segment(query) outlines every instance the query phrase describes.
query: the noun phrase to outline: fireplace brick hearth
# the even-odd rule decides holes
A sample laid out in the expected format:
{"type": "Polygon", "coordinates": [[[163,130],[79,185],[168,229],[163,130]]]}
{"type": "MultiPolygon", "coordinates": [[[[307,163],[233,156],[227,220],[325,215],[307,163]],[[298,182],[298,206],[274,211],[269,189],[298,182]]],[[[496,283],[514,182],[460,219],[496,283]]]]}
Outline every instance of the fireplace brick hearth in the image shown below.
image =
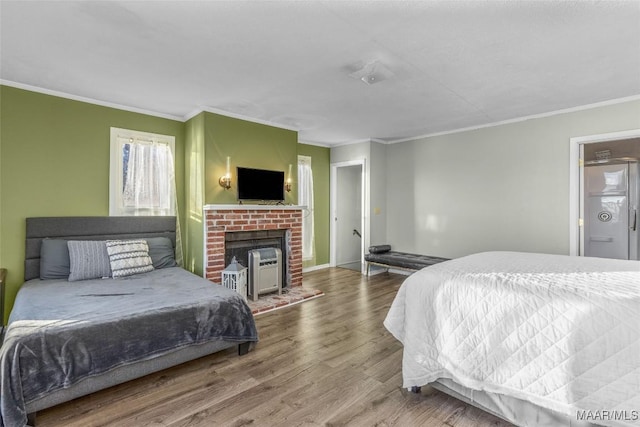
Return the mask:
{"type": "Polygon", "coordinates": [[[237,205],[206,205],[204,209],[205,215],[205,242],[206,246],[205,261],[205,277],[212,282],[220,283],[221,272],[225,267],[225,234],[243,231],[276,230],[285,230],[285,241],[287,260],[287,272],[283,286],[302,286],[302,206],[293,206],[237,205]]]}

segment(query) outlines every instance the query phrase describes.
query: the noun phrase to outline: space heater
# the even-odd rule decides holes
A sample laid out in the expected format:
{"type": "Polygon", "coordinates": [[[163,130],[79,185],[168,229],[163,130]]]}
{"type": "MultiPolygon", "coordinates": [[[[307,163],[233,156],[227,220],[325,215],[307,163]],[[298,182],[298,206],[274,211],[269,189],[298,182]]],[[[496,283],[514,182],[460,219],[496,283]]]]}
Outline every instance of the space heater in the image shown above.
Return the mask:
{"type": "Polygon", "coordinates": [[[282,254],[280,249],[276,248],[263,248],[249,251],[248,255],[249,273],[249,287],[248,291],[253,301],[257,301],[260,294],[268,293],[276,291],[281,295],[282,285],[282,254]]]}

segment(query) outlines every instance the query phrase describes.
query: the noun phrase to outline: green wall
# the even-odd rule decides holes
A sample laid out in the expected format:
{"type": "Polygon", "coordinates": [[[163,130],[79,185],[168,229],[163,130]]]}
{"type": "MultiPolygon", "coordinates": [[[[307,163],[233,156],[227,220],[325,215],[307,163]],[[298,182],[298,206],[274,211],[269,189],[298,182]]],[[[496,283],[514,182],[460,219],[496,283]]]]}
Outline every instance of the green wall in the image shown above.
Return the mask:
{"type": "Polygon", "coordinates": [[[6,318],[23,277],[25,218],[32,216],[51,216],[108,215],[110,126],[176,136],[176,174],[179,206],[184,212],[184,123],[177,121],[115,109],[0,85],[0,265],[8,270],[5,313],[6,318]]]}
{"type": "Polygon", "coordinates": [[[186,250],[185,263],[194,272],[201,275],[203,271],[203,230],[202,207],[206,204],[237,204],[237,182],[235,172],[237,166],[284,171],[288,176],[288,166],[292,164],[292,191],[285,194],[285,204],[297,204],[297,154],[311,156],[314,179],[316,258],[314,262],[305,263],[305,267],[329,263],[329,162],[330,152],[328,148],[297,143],[297,132],[229,117],[207,112],[204,112],[187,121],[185,128],[186,137],[185,152],[186,169],[185,174],[185,191],[187,195],[187,232],[189,244],[186,250]],[[226,191],[218,183],[218,178],[226,173],[226,162],[227,156],[231,158],[232,187],[226,191]]]}
{"type": "Polygon", "coordinates": [[[189,245],[187,252],[186,263],[196,274],[203,275],[203,230],[202,207],[206,204],[237,204],[237,187],[236,166],[285,171],[288,176],[288,166],[292,164],[293,191],[285,194],[285,204],[297,204],[296,184],[297,180],[297,132],[229,117],[207,112],[203,112],[186,122],[186,161],[191,163],[187,165],[185,178],[189,199],[186,203],[193,208],[188,210],[188,227],[189,245]],[[226,190],[219,185],[218,178],[226,173],[226,160],[228,156],[231,161],[231,172],[232,184],[230,189],[226,190]]]}
{"type": "Polygon", "coordinates": [[[204,141],[205,137],[204,126],[204,113],[201,113],[185,123],[185,178],[186,212],[184,238],[186,242],[183,258],[185,268],[202,275],[203,252],[202,250],[204,241],[203,230],[204,179],[204,141]]]}
{"type": "MultiPolygon", "coordinates": [[[[205,139],[205,204],[237,204],[236,166],[283,171],[288,175],[288,166],[292,164],[292,176],[294,187],[297,181],[297,132],[211,113],[205,112],[204,117],[205,139]],[[226,173],[226,158],[231,157],[231,165],[232,185],[230,189],[226,190],[219,185],[218,178],[226,173]]],[[[285,204],[297,204],[297,190],[285,194],[285,204]]]]}
{"type": "Polygon", "coordinates": [[[185,267],[198,274],[202,274],[203,242],[203,204],[237,204],[235,178],[231,190],[224,190],[218,184],[218,179],[225,171],[227,155],[231,157],[233,176],[236,166],[288,171],[288,164],[292,165],[293,192],[287,194],[285,203],[297,204],[297,154],[311,155],[314,175],[316,219],[316,265],[327,264],[329,256],[329,148],[297,144],[297,132],[205,112],[183,122],[91,104],[0,85],[0,265],[8,270],[5,310],[5,321],[23,277],[25,218],[32,216],[79,216],[108,215],[109,162],[110,128],[115,127],[176,136],[176,181],[181,223],[185,267]]]}
{"type": "Polygon", "coordinates": [[[327,264],[330,262],[330,202],[330,149],[326,147],[321,147],[312,145],[298,144],[298,155],[308,156],[312,158],[311,162],[313,175],[314,189],[314,227],[315,249],[315,260],[308,262],[304,262],[303,267],[308,267],[327,264]]]}

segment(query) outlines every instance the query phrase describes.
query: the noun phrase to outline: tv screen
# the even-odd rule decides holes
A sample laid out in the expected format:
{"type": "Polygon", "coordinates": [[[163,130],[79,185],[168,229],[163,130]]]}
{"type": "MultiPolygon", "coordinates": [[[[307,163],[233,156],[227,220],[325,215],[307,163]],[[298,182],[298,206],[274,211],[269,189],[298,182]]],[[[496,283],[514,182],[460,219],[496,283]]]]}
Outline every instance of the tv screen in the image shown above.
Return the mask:
{"type": "Polygon", "coordinates": [[[238,200],[253,200],[276,201],[284,201],[284,171],[277,171],[247,168],[243,167],[237,167],[237,176],[238,200]]]}

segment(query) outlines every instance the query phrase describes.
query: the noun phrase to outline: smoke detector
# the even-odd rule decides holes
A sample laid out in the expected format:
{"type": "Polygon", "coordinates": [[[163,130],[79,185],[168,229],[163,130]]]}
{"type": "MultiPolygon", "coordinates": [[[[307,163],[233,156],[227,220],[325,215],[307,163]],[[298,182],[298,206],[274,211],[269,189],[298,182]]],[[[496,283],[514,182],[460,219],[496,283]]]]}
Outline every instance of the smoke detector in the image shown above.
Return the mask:
{"type": "Polygon", "coordinates": [[[394,73],[378,60],[366,64],[348,75],[351,77],[360,80],[369,85],[375,84],[393,77],[394,73]]]}

